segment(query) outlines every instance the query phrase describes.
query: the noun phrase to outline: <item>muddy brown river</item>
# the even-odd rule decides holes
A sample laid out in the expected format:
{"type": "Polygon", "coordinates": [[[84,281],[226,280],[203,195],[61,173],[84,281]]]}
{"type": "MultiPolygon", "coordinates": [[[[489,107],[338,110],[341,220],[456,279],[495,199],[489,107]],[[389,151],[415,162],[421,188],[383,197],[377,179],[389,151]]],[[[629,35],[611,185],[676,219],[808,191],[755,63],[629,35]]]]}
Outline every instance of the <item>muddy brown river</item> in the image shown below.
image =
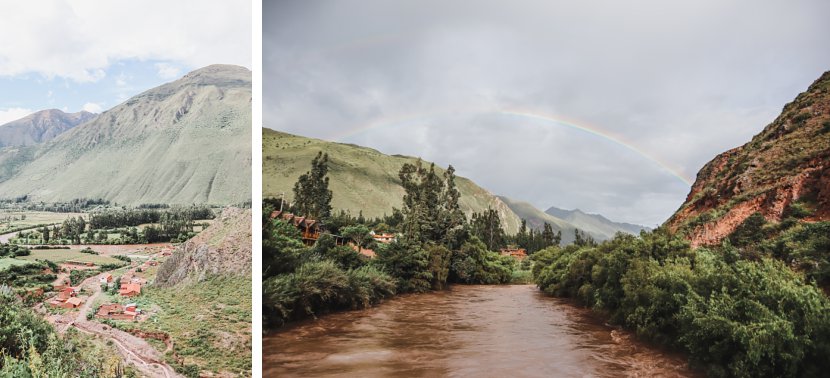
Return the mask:
{"type": "Polygon", "coordinates": [[[673,377],[695,376],[686,366],[684,358],[636,342],[630,333],[605,325],[586,310],[559,299],[545,297],[532,285],[496,286],[455,286],[450,291],[398,297],[372,309],[339,313],[293,325],[265,337],[263,341],[263,377],[336,376],[363,377],[607,377],[631,376],[644,377],[662,376],[673,377]]]}

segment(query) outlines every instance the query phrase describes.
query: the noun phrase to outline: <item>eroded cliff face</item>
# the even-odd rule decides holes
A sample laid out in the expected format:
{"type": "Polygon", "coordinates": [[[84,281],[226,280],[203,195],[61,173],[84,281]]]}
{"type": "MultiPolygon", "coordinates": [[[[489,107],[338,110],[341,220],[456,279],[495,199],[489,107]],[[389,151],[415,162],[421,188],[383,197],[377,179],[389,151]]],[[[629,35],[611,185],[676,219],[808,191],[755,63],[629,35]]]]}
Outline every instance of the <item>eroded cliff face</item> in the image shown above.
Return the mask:
{"type": "Polygon", "coordinates": [[[795,203],[809,214],[802,221],[830,220],[830,71],[824,74],[792,102],[786,105],[781,114],[749,143],[718,155],[701,169],[684,204],[666,223],[671,230],[684,233],[694,246],[718,244],[755,212],[760,212],[769,221],[776,222],[789,216],[795,203]]]}
{"type": "Polygon", "coordinates": [[[167,260],[160,267],[154,285],[161,287],[166,287],[197,282],[201,281],[211,276],[224,275],[240,275],[245,276],[251,274],[252,254],[251,221],[252,214],[250,209],[227,208],[217,218],[212,225],[193,238],[187,241],[167,260]]]}

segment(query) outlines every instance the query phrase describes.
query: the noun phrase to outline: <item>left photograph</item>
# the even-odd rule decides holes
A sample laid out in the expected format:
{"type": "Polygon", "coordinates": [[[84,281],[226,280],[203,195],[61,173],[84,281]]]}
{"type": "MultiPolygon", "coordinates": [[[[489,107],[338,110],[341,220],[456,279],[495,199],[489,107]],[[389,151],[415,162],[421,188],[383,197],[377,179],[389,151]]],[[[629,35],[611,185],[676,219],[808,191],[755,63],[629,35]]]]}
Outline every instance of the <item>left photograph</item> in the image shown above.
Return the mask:
{"type": "Polygon", "coordinates": [[[5,20],[0,28],[0,305],[0,377],[251,377],[252,319],[251,245],[252,79],[251,3],[247,1],[203,2],[196,1],[96,2],[57,0],[38,6],[26,3],[0,5],[5,20]]]}

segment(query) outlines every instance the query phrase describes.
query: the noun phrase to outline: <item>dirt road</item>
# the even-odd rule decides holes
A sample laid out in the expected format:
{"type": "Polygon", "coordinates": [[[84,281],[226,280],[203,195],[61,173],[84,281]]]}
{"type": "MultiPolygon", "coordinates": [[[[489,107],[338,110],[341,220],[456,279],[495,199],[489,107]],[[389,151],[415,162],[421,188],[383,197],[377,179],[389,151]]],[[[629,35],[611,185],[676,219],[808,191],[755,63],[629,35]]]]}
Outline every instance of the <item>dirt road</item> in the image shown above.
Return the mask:
{"type": "Polygon", "coordinates": [[[92,308],[94,301],[102,294],[100,279],[103,274],[87,278],[77,287],[90,290],[94,293],[88,297],[76,316],[72,317],[56,317],[52,319],[59,332],[63,333],[71,326],[81,332],[103,338],[113,342],[126,363],[131,364],[143,374],[149,377],[182,377],[164,361],[163,355],[145,340],[128,333],[97,322],[92,320],[87,320],[86,316],[92,308]]]}

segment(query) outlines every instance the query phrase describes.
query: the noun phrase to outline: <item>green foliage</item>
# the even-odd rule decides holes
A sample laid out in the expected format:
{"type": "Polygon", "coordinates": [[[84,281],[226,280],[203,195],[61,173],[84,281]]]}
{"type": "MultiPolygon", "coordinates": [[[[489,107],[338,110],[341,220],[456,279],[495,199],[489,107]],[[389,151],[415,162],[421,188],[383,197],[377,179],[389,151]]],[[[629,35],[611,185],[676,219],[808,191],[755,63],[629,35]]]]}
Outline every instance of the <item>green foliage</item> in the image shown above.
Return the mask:
{"type": "Polygon", "coordinates": [[[743,223],[736,228],[736,229],[729,237],[731,244],[737,247],[742,247],[757,244],[763,240],[765,236],[763,231],[763,227],[766,223],[766,220],[760,212],[755,212],[745,219],[743,223]]]}
{"type": "Polygon", "coordinates": [[[317,316],[334,310],[364,308],[377,303],[382,299],[395,294],[395,281],[388,275],[370,266],[346,271],[338,267],[333,261],[325,261],[309,262],[302,265],[293,273],[283,274],[268,278],[263,283],[263,303],[267,323],[278,326],[288,321],[317,316]]]}
{"type": "Polygon", "coordinates": [[[472,234],[485,243],[487,249],[492,250],[497,250],[506,246],[506,236],[501,224],[498,214],[494,209],[490,208],[481,213],[473,213],[470,225],[472,234]]]}
{"type": "MultiPolygon", "coordinates": [[[[548,294],[573,298],[607,315],[612,322],[626,326],[647,340],[686,351],[694,365],[701,367],[711,376],[816,376],[830,368],[830,337],[830,299],[781,262],[761,257],[757,261],[743,260],[729,244],[714,251],[703,249],[692,250],[685,241],[659,229],[637,237],[621,235],[598,246],[551,248],[533,254],[533,275],[539,287],[548,294]]],[[[824,248],[829,230],[818,224],[817,229],[804,231],[802,227],[788,235],[800,244],[812,244],[818,249],[824,248]]],[[[750,229],[740,239],[751,238],[756,230],[750,229]]]]}
{"type": "Polygon", "coordinates": [[[407,242],[422,245],[428,242],[438,243],[447,245],[451,243],[451,232],[464,224],[466,219],[459,205],[460,192],[456,189],[455,182],[454,168],[450,165],[441,177],[437,172],[433,163],[428,169],[422,166],[421,159],[414,164],[405,163],[399,171],[400,182],[405,191],[402,214],[404,218],[401,229],[407,242]]]}
{"type": "Polygon", "coordinates": [[[293,189],[294,195],[295,205],[299,214],[315,219],[323,219],[328,218],[331,212],[331,206],[332,192],[329,188],[328,167],[328,154],[320,151],[312,161],[311,166],[311,170],[300,176],[293,189]]]}
{"type": "Polygon", "coordinates": [[[822,285],[830,284],[830,222],[801,223],[787,230],[775,239],[763,244],[762,249],[775,257],[779,258],[805,272],[808,278],[815,280],[822,285]]]}
{"type": "Polygon", "coordinates": [[[384,271],[397,279],[397,291],[401,293],[410,292],[427,292],[432,288],[433,274],[430,270],[430,255],[428,251],[416,244],[405,241],[396,241],[391,243],[380,245],[376,253],[375,263],[382,267],[384,271]]]}
{"type": "Polygon", "coordinates": [[[474,237],[463,245],[460,250],[453,254],[451,264],[450,281],[455,282],[469,284],[502,284],[509,283],[511,279],[515,261],[512,257],[506,256],[501,256],[495,252],[489,251],[484,243],[474,237]]]}

